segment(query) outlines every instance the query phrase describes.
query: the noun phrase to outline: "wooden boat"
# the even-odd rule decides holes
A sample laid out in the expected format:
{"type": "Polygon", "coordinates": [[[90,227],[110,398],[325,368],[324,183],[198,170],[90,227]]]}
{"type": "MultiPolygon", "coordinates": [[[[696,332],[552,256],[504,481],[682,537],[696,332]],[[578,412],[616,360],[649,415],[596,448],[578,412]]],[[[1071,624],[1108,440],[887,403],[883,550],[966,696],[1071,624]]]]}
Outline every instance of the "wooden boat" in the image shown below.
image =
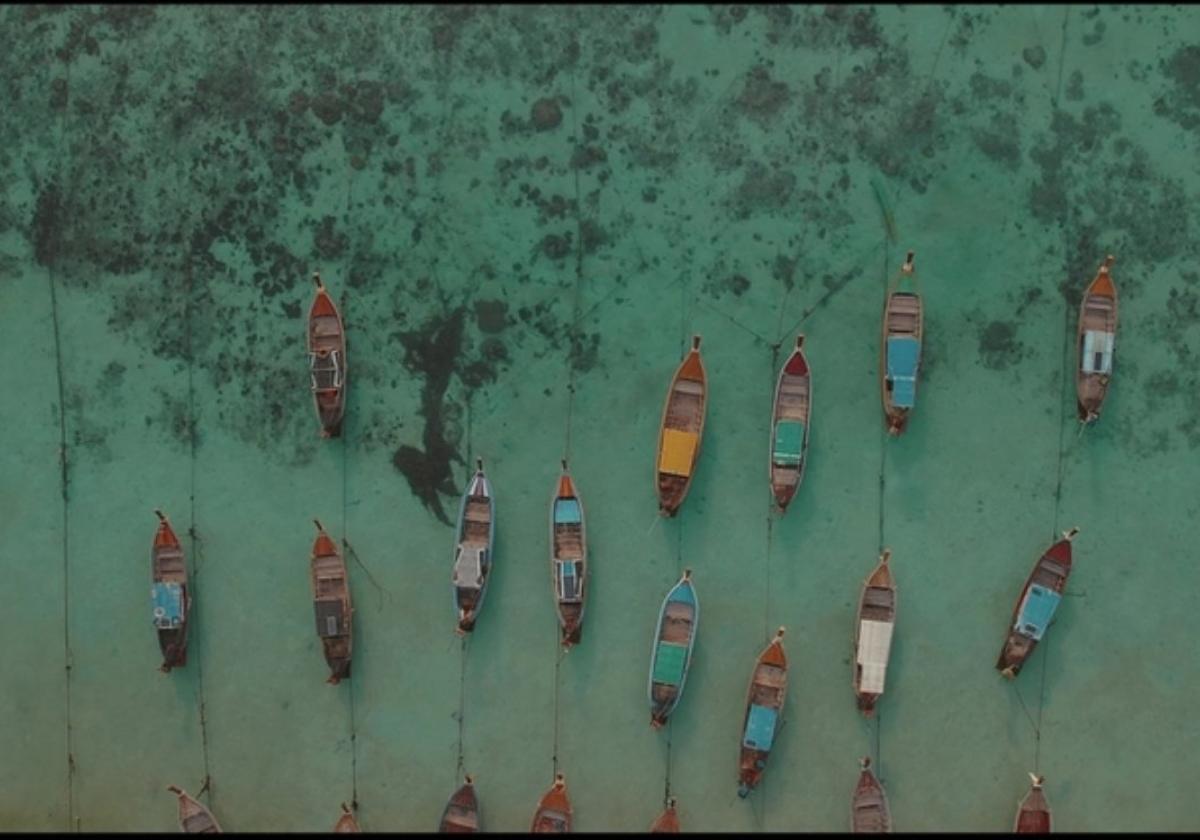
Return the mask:
{"type": "Polygon", "coordinates": [[[666,807],[662,814],[657,818],[651,826],[649,833],[680,833],[680,825],[676,808],[676,801],[674,797],[670,797],[667,801],[666,807]]]}
{"type": "Polygon", "coordinates": [[[472,777],[466,774],[463,785],[452,795],[444,809],[439,826],[439,833],[475,833],[480,831],[480,815],[472,777]]]}
{"type": "Polygon", "coordinates": [[[361,833],[361,829],[358,824],[356,819],[348,806],[344,803],[341,804],[342,814],[334,825],[333,833],[361,833]]]}
{"type": "Polygon", "coordinates": [[[321,640],[325,658],[331,670],[327,683],[336,684],[350,676],[352,651],[352,607],[346,565],[334,542],[324,530],[319,521],[314,520],[318,532],[313,545],[311,561],[311,579],[318,636],[321,640]]]}
{"type": "Polygon", "coordinates": [[[580,641],[585,606],[587,567],[586,533],[583,507],[567,469],[567,462],[562,460],[562,472],[551,504],[550,527],[551,569],[553,590],[560,626],[562,644],[566,649],[580,641]]]}
{"type": "Polygon", "coordinates": [[[873,716],[876,702],[883,692],[895,621],[897,601],[896,587],[889,565],[891,552],[886,548],[882,553],[878,564],[865,581],[860,595],[855,634],[855,666],[853,684],[858,706],[866,717],[873,716]]]}
{"type": "Polygon", "coordinates": [[[165,673],[174,668],[186,665],[187,643],[187,625],[191,602],[188,583],[186,559],[179,541],[164,513],[156,509],[159,525],[153,540],[151,556],[153,620],[163,658],[160,670],[165,673]]]}
{"type": "Polygon", "coordinates": [[[651,725],[656,729],[662,726],[677,705],[682,695],[695,642],[699,610],[697,597],[691,578],[691,570],[686,568],[680,580],[668,593],[661,607],[654,642],[648,685],[648,694],[652,712],[651,725]]]}
{"type": "Polygon", "coordinates": [[[322,428],[321,437],[336,437],[340,435],[345,405],[346,377],[346,347],[344,326],[340,314],[317,273],[313,277],[317,289],[308,317],[308,344],[311,384],[316,409],[322,428]]]}
{"type": "Polygon", "coordinates": [[[701,337],[697,335],[692,338],[692,348],[676,371],[664,407],[660,429],[656,463],[656,482],[660,514],[670,517],[675,515],[690,487],[699,454],[705,420],[707,396],[706,376],[699,349],[701,337]]]}
{"type": "Polygon", "coordinates": [[[1081,422],[1092,423],[1097,419],[1111,380],[1115,338],[1118,316],[1118,297],[1109,271],[1115,259],[1109,254],[1099,269],[1098,273],[1084,294],[1080,309],[1077,337],[1078,362],[1076,376],[1078,416],[1081,422]]]}
{"type": "Polygon", "coordinates": [[[750,682],[743,725],[739,761],[739,797],[745,798],[759,783],[776,736],[782,724],[782,716],[787,687],[787,660],[781,643],[786,629],[780,626],[772,640],[759,656],[750,682]]]}
{"type": "Polygon", "coordinates": [[[571,831],[572,812],[563,774],[557,774],[553,786],[542,796],[532,822],[531,833],[567,833],[571,831]]]}
{"type": "Polygon", "coordinates": [[[881,391],[888,431],[893,437],[903,432],[915,403],[923,336],[923,308],[913,264],[915,253],[910,251],[902,268],[889,284],[883,315],[881,357],[881,391]]]}
{"type": "Polygon", "coordinates": [[[1024,798],[1020,801],[1014,827],[1014,833],[1030,833],[1047,834],[1052,832],[1052,814],[1047,800],[1043,791],[1044,777],[1030,774],[1032,782],[1031,788],[1024,798]]]}
{"type": "Polygon", "coordinates": [[[176,794],[178,802],[180,828],[183,833],[223,833],[216,819],[206,807],[177,786],[171,785],[166,789],[176,794]]]}
{"type": "Polygon", "coordinates": [[[1005,677],[1012,679],[1016,676],[1043,636],[1050,624],[1063,594],[1072,565],[1072,549],[1071,542],[1079,531],[1077,527],[1063,533],[1062,539],[1055,543],[1039,558],[1025,584],[1015,606],[1008,634],[996,666],[1005,677]]]}
{"type": "Polygon", "coordinates": [[[774,396],[769,474],[773,495],[781,511],[785,511],[804,476],[809,435],[811,402],[811,374],[803,349],[804,335],[796,337],[795,348],[780,372],[774,396]]]}
{"type": "Polygon", "coordinates": [[[454,602],[458,618],[457,632],[461,635],[472,631],[483,603],[492,569],[494,537],[494,502],[491,487],[484,473],[482,459],[477,459],[477,469],[463,494],[459,512],[452,579],[454,602]]]}
{"type": "Polygon", "coordinates": [[[870,768],[870,757],[864,757],[861,761],[861,772],[853,796],[851,816],[851,833],[891,833],[892,829],[889,804],[884,789],[870,768]]]}

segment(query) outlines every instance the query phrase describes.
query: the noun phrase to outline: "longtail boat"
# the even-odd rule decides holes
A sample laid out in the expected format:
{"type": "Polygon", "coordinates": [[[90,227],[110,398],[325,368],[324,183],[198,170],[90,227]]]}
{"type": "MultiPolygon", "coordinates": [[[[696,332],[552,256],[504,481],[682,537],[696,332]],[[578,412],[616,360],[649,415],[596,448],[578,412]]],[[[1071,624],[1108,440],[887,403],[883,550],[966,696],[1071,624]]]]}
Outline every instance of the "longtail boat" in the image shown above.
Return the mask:
{"type": "Polygon", "coordinates": [[[452,580],[454,603],[458,618],[457,633],[461,635],[472,631],[483,603],[492,571],[495,517],[492,490],[484,472],[482,459],[477,459],[477,469],[464,492],[459,511],[452,580]]]}
{"type": "Polygon", "coordinates": [[[870,757],[864,757],[861,761],[861,772],[853,796],[851,815],[851,833],[891,833],[892,828],[889,804],[884,789],[870,768],[870,757]]]}
{"type": "Polygon", "coordinates": [[[188,584],[186,561],[180,542],[164,514],[156,509],[159,525],[153,540],[151,554],[153,623],[156,629],[163,660],[160,670],[165,673],[174,668],[186,665],[187,643],[187,624],[191,601],[188,584]]]}
{"type": "Polygon", "coordinates": [[[472,777],[466,774],[463,785],[450,797],[444,810],[439,825],[439,833],[476,833],[480,831],[480,814],[472,777]]]}
{"type": "Polygon", "coordinates": [[[923,308],[913,264],[915,253],[910,251],[903,266],[889,284],[883,314],[881,357],[881,390],[884,410],[889,434],[895,436],[903,432],[915,403],[923,334],[923,308]]]}
{"type": "Polygon", "coordinates": [[[321,640],[325,658],[331,670],[327,683],[336,684],[350,676],[352,651],[352,607],[346,565],[334,542],[324,530],[319,521],[314,520],[318,532],[313,545],[311,561],[311,579],[318,636],[321,640]]]}
{"type": "Polygon", "coordinates": [[[663,410],[656,461],[656,484],[660,514],[670,517],[676,514],[689,489],[698,459],[706,415],[707,391],[706,375],[700,354],[701,337],[697,335],[692,337],[692,348],[676,370],[663,410]]]}
{"type": "Polygon", "coordinates": [[[1032,785],[1026,796],[1019,803],[1014,826],[1014,833],[1030,833],[1047,834],[1052,832],[1052,814],[1047,800],[1043,791],[1044,777],[1030,773],[1032,785]]]}
{"type": "Polygon", "coordinates": [[[544,794],[540,800],[532,822],[531,833],[567,833],[571,831],[572,813],[564,777],[562,774],[557,774],[553,786],[544,794]]]}
{"type": "Polygon", "coordinates": [[[796,337],[795,347],[779,374],[774,399],[772,419],[771,453],[769,461],[769,474],[773,495],[781,511],[785,511],[803,479],[809,435],[812,389],[811,374],[803,349],[804,335],[796,337]]]}
{"type": "Polygon", "coordinates": [[[1099,269],[1098,274],[1086,290],[1081,303],[1077,337],[1077,349],[1079,356],[1076,375],[1078,417],[1082,423],[1092,423],[1097,419],[1111,380],[1115,337],[1118,317],[1118,297],[1109,271],[1115,258],[1109,254],[1099,269]]]}
{"type": "Polygon", "coordinates": [[[560,626],[562,646],[567,649],[580,641],[585,605],[587,566],[586,531],[583,507],[567,468],[567,462],[562,460],[562,470],[551,505],[550,526],[551,571],[554,596],[560,626]]]}
{"type": "Polygon", "coordinates": [[[346,377],[346,346],[344,326],[340,314],[322,282],[318,273],[314,272],[313,278],[317,288],[308,318],[308,344],[311,384],[316,409],[322,428],[321,437],[336,437],[340,435],[345,405],[346,377]]]}
{"type": "Polygon", "coordinates": [[[166,790],[176,794],[178,803],[180,828],[183,833],[223,833],[216,819],[206,807],[177,786],[171,785],[166,790]]]}
{"type": "Polygon", "coordinates": [[[660,610],[654,642],[648,684],[648,692],[651,709],[651,726],[656,729],[662,726],[677,705],[682,695],[695,642],[699,610],[698,601],[691,577],[691,569],[686,569],[678,583],[668,592],[660,610]]]}
{"type": "Polygon", "coordinates": [[[649,833],[680,833],[680,824],[676,808],[676,801],[673,796],[667,800],[666,808],[654,822],[650,828],[649,833]]]}
{"type": "Polygon", "coordinates": [[[1076,527],[1063,533],[1062,539],[1055,543],[1039,558],[1025,583],[1014,609],[1009,631],[996,666],[1006,678],[1012,679],[1018,674],[1049,626],[1062,597],[1072,565],[1072,541],[1080,529],[1076,527]]]}
{"type": "Polygon", "coordinates": [[[876,702],[883,692],[896,615],[897,597],[896,587],[889,565],[891,551],[885,548],[876,567],[864,582],[859,603],[855,634],[855,666],[853,684],[858,706],[866,717],[873,716],[876,702]]]}
{"type": "Polygon", "coordinates": [[[342,813],[335,824],[333,831],[335,833],[361,833],[361,829],[358,824],[357,821],[349,807],[343,802],[341,806],[342,813]]]}
{"type": "Polygon", "coordinates": [[[780,626],[772,640],[759,656],[750,683],[742,732],[739,761],[739,797],[745,798],[759,783],[776,736],[781,726],[783,709],[787,688],[787,660],[781,643],[786,629],[780,626]]]}

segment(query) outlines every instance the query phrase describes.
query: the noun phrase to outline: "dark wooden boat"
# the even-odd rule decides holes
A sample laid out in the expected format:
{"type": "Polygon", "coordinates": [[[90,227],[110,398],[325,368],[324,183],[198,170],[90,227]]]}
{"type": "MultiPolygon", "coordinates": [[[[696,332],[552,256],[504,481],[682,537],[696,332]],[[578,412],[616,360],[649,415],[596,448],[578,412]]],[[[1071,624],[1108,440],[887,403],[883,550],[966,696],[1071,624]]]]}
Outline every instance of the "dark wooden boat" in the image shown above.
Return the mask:
{"type": "Polygon", "coordinates": [[[551,568],[553,589],[560,626],[562,646],[568,648],[580,641],[585,606],[587,567],[586,533],[583,507],[567,469],[567,462],[562,460],[562,470],[551,505],[550,526],[551,568]]]}
{"type": "Polygon", "coordinates": [[[676,801],[674,797],[668,799],[666,807],[662,814],[654,821],[650,828],[649,833],[680,833],[680,825],[676,807],[676,801]]]}
{"type": "Polygon", "coordinates": [[[772,640],[759,656],[749,686],[740,747],[739,766],[739,797],[745,798],[758,784],[764,771],[769,754],[782,723],[782,716],[787,687],[787,659],[781,642],[786,629],[780,626],[772,640]]]}
{"type": "Polygon", "coordinates": [[[451,796],[443,812],[439,826],[439,833],[476,833],[480,831],[480,819],[478,803],[471,775],[466,775],[463,785],[451,796]]]}
{"type": "Polygon", "coordinates": [[[452,580],[454,603],[458,618],[457,632],[461,635],[472,631],[485,597],[492,570],[494,537],[494,503],[491,487],[484,473],[482,459],[477,459],[477,469],[464,492],[459,511],[452,580]]]}
{"type": "Polygon", "coordinates": [[[180,828],[183,833],[224,833],[209,809],[178,787],[171,784],[167,789],[176,794],[178,803],[180,828]]]}
{"type": "Polygon", "coordinates": [[[311,579],[318,636],[321,640],[325,658],[331,670],[327,683],[335,684],[350,676],[352,651],[352,607],[346,565],[334,542],[324,530],[319,521],[314,520],[318,532],[313,545],[311,561],[311,579]]]}
{"type": "Polygon", "coordinates": [[[1039,558],[1025,584],[1015,606],[1008,634],[996,666],[1005,677],[1012,679],[1018,674],[1049,626],[1063,594],[1072,565],[1072,540],[1080,530],[1076,527],[1064,533],[1062,539],[1055,543],[1039,558]]]}
{"type": "Polygon", "coordinates": [[[552,788],[546,792],[540,800],[532,822],[531,833],[567,833],[571,831],[572,813],[563,774],[557,774],[552,788]]]}
{"type": "Polygon", "coordinates": [[[190,611],[190,597],[185,556],[179,541],[164,513],[156,509],[159,525],[154,537],[151,555],[153,620],[163,658],[160,668],[164,673],[186,664],[187,646],[187,624],[190,611]]]}
{"type": "Polygon", "coordinates": [[[1045,834],[1052,833],[1052,814],[1047,800],[1043,791],[1044,777],[1030,774],[1032,785],[1030,790],[1019,804],[1014,827],[1014,833],[1032,833],[1045,834]]]}
{"type": "Polygon", "coordinates": [[[773,495],[781,511],[785,511],[804,476],[809,435],[812,387],[810,370],[803,349],[804,335],[797,336],[794,350],[780,372],[774,396],[769,474],[773,495]]]}
{"type": "Polygon", "coordinates": [[[889,435],[898,435],[904,431],[915,402],[923,336],[923,308],[913,264],[915,254],[910,251],[902,268],[889,284],[883,315],[881,357],[881,388],[883,404],[889,435]]]}
{"type": "Polygon", "coordinates": [[[861,772],[853,796],[851,818],[851,833],[891,833],[892,829],[889,804],[884,789],[870,768],[870,757],[864,757],[861,761],[861,772]]]}
{"type": "Polygon", "coordinates": [[[1109,255],[1084,294],[1080,309],[1077,337],[1077,349],[1079,357],[1076,374],[1078,416],[1081,422],[1092,423],[1097,419],[1111,380],[1118,311],[1117,292],[1109,273],[1115,257],[1109,255]]]}
{"type": "Polygon", "coordinates": [[[682,695],[695,642],[699,608],[695,590],[691,580],[691,570],[686,568],[680,580],[668,593],[661,607],[652,652],[652,658],[648,683],[648,692],[651,709],[651,726],[656,729],[662,726],[677,705],[682,695]]]}
{"type": "Polygon", "coordinates": [[[876,702],[883,692],[895,621],[897,600],[896,586],[889,565],[891,551],[885,548],[877,566],[864,582],[859,603],[855,634],[855,666],[853,684],[858,706],[866,717],[873,716],[876,702]]]}
{"type": "Polygon", "coordinates": [[[342,813],[335,824],[333,831],[335,833],[361,833],[361,829],[358,824],[356,819],[348,806],[344,803],[341,804],[342,813]]]}
{"type": "Polygon", "coordinates": [[[347,371],[345,354],[346,348],[344,325],[335,304],[327,292],[317,272],[313,276],[317,289],[308,317],[308,343],[311,385],[315,406],[322,428],[321,437],[336,437],[340,435],[344,413],[347,371]]]}
{"type": "Polygon", "coordinates": [[[707,390],[706,376],[699,349],[701,337],[697,335],[692,338],[692,348],[676,370],[664,407],[660,429],[656,463],[656,482],[660,514],[670,517],[676,514],[690,487],[699,454],[706,414],[707,390]]]}

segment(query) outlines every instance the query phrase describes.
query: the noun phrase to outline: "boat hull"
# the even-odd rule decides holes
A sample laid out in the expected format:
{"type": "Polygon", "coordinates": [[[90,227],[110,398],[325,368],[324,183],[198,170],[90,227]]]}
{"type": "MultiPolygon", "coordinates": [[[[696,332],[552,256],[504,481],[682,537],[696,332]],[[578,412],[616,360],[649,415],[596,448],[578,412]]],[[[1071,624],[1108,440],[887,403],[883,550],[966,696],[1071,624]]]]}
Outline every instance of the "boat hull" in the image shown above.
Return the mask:
{"type": "Polygon", "coordinates": [[[680,581],[670,590],[661,607],[651,653],[651,664],[648,682],[648,697],[651,709],[651,725],[655,728],[661,727],[679,703],[684,690],[694,648],[700,606],[688,571],[680,581]],[[672,656],[672,661],[664,661],[660,671],[659,655],[672,656]]]}
{"type": "Polygon", "coordinates": [[[663,409],[656,459],[656,492],[658,497],[660,514],[669,517],[675,516],[690,488],[698,461],[705,421],[707,401],[707,380],[699,349],[700,338],[695,336],[692,348],[680,364],[673,378],[663,409]]]}
{"type": "Polygon", "coordinates": [[[456,530],[458,537],[453,557],[456,568],[464,552],[469,553],[482,549],[478,572],[481,579],[477,588],[458,585],[453,578],[451,587],[452,601],[458,619],[456,633],[465,634],[473,631],[486,597],[493,570],[493,552],[495,533],[495,517],[494,500],[491,486],[481,466],[474,474],[462,496],[456,530]]]}
{"type": "Polygon", "coordinates": [[[1110,255],[1101,267],[1096,277],[1085,291],[1080,307],[1076,346],[1077,352],[1076,380],[1077,394],[1077,416],[1081,423],[1090,424],[1098,419],[1111,382],[1114,355],[1115,337],[1118,321],[1118,296],[1109,271],[1114,259],[1110,255]]]}
{"type": "Polygon", "coordinates": [[[340,313],[324,286],[319,284],[309,313],[307,333],[310,358],[310,372],[314,379],[310,388],[321,429],[321,436],[331,438],[340,436],[343,423],[348,376],[346,362],[346,346],[344,325],[340,313]],[[339,369],[334,382],[315,382],[317,368],[330,363],[339,369]]]}
{"type": "Polygon", "coordinates": [[[797,492],[805,474],[810,428],[812,389],[811,373],[802,348],[803,336],[797,339],[796,348],[785,363],[778,377],[773,401],[771,435],[768,454],[769,481],[776,506],[784,513],[797,492]],[[789,424],[794,432],[796,423],[802,426],[798,450],[794,438],[790,439],[784,433],[783,423],[789,424]]]}
{"type": "Polygon", "coordinates": [[[1009,624],[1009,629],[995,667],[1007,678],[1015,678],[1036,648],[1040,639],[1017,628],[1019,613],[1035,583],[1060,597],[1064,593],[1072,566],[1071,535],[1053,544],[1038,560],[1026,581],[1016,602],[1009,624]]]}

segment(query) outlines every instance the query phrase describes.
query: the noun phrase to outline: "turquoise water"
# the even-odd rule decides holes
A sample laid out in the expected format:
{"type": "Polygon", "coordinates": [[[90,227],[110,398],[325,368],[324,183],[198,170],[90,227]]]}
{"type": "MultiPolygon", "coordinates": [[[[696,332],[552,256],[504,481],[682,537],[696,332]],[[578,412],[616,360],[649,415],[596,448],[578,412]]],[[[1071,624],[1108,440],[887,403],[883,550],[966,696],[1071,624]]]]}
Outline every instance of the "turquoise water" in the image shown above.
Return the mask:
{"type": "Polygon", "coordinates": [[[1031,770],[1043,773],[1058,830],[1191,830],[1192,703],[1197,688],[1194,535],[1200,302],[1196,224],[1200,59],[1193,8],[677,7],[5,8],[0,213],[0,333],[9,339],[8,387],[0,400],[3,567],[11,598],[0,616],[0,827],[10,830],[174,830],[173,783],[203,795],[226,830],[328,830],[351,800],[364,830],[431,830],[464,771],[475,775],[485,829],[524,830],[556,770],[566,775],[578,830],[643,830],[675,794],[684,830],[845,830],[860,756],[873,755],[899,830],[1008,830],[1031,770]],[[665,389],[692,333],[703,334],[711,402],[697,477],[677,519],[657,519],[652,463],[665,389]],[[915,414],[901,439],[885,439],[877,376],[882,290],[912,248],[927,307],[925,357],[915,414]],[[474,457],[484,457],[497,499],[497,568],[477,630],[465,647],[455,635],[449,588],[453,514],[474,457]],[[582,644],[561,656],[547,563],[547,507],[565,454],[586,507],[593,574],[582,644]],[[765,462],[774,378],[799,330],[814,374],[809,471],[786,517],[772,516],[765,462]],[[1115,375],[1099,425],[1077,435],[1071,353],[1079,295],[1107,252],[1122,301],[1115,375]],[[1021,582],[1054,535],[1077,524],[1076,567],[1055,625],[1014,684],[992,669],[1021,582]],[[702,621],[684,696],[667,729],[651,732],[645,691],[651,639],[660,601],[686,565],[694,570],[702,621]],[[321,441],[306,382],[303,320],[318,267],[347,319],[350,393],[344,439],[321,441]],[[877,720],[861,718],[850,686],[854,608],[881,547],[891,547],[900,596],[895,647],[877,720]],[[184,533],[197,598],[187,668],[163,676],[147,598],[155,506],[184,533]],[[308,571],[314,516],[348,545],[356,634],[353,678],[331,687],[313,625],[308,571]],[[753,660],[781,623],[792,672],[785,721],[759,791],[736,798],[739,729],[753,660]]]}

